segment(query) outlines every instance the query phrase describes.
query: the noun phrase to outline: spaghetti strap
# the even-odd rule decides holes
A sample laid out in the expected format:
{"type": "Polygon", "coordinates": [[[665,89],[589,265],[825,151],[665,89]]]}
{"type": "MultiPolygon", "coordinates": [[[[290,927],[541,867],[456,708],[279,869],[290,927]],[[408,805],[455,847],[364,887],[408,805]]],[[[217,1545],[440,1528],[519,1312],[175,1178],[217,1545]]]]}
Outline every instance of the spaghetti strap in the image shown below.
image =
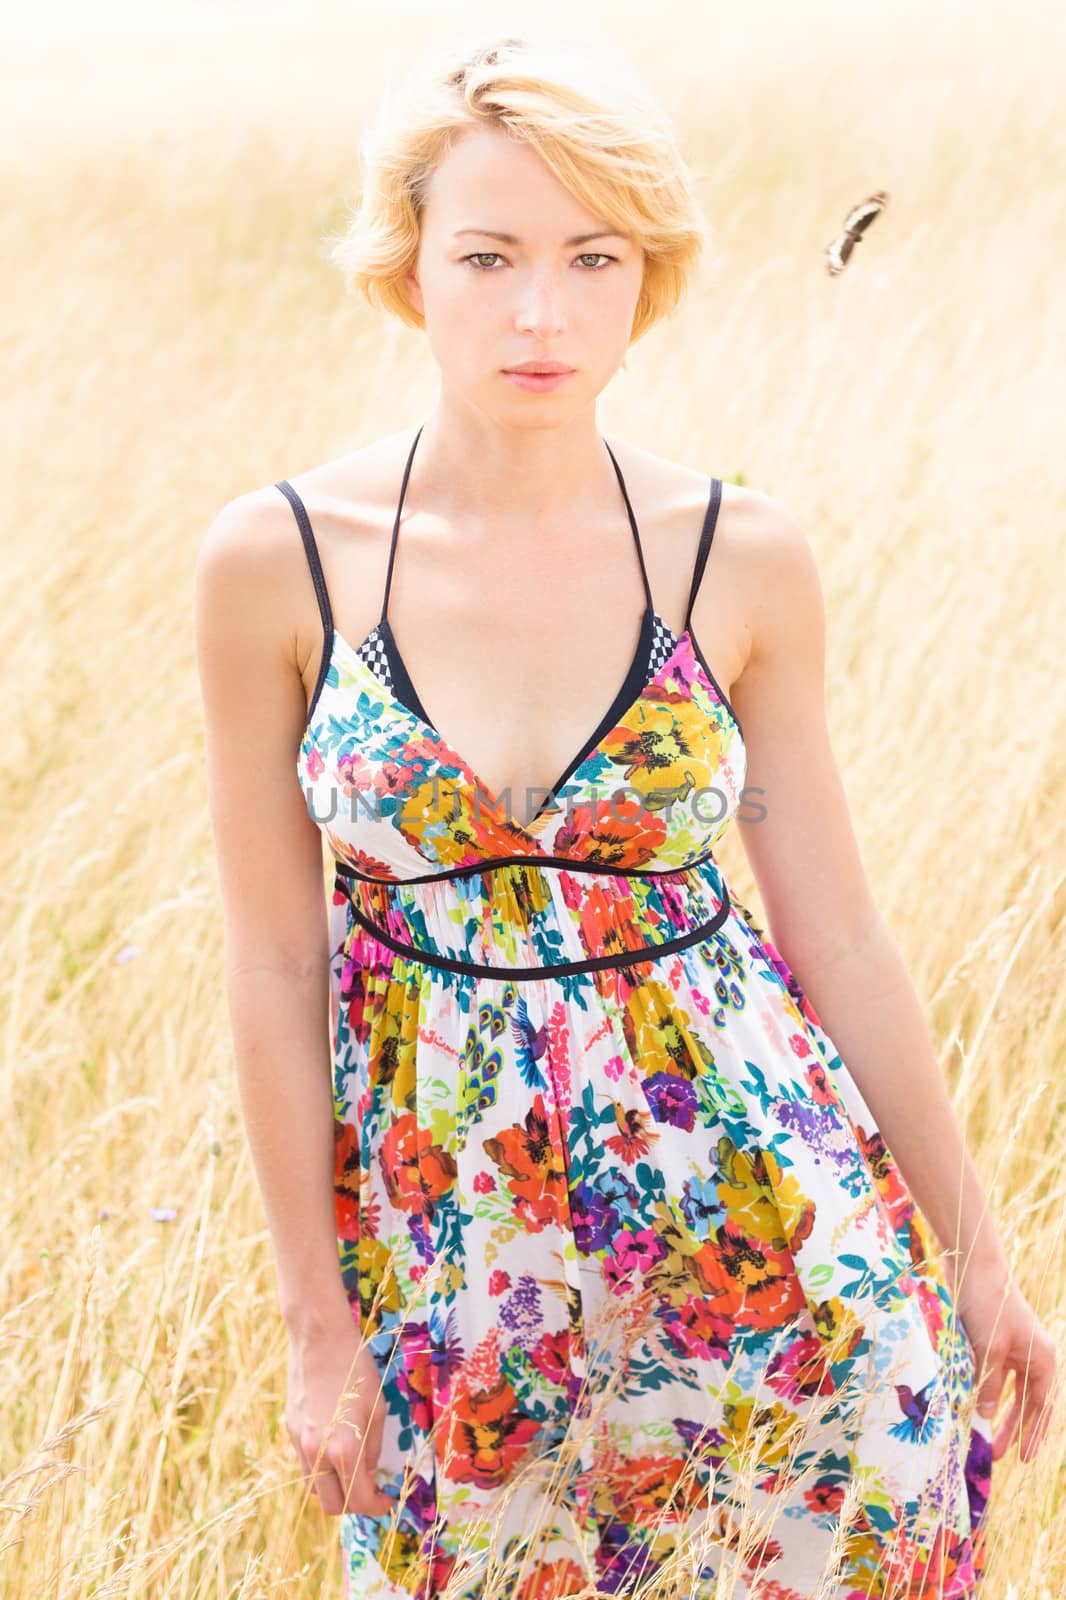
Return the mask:
{"type": "Polygon", "coordinates": [[[395,557],[401,513],[416,448],[424,428],[424,423],[419,426],[410,448],[404,470],[394,519],[379,626],[387,621],[387,608],[395,557]]]}
{"type": "Polygon", "coordinates": [[[649,614],[654,613],[654,606],[638,527],[621,469],[607,441],[602,439],[612,461],[625,503],[628,518],[636,546],[646,599],[646,607],[649,614]]]}
{"type": "Polygon", "coordinates": [[[330,600],[317,545],[306,508],[299,494],[287,479],[276,481],[275,486],[288,500],[296,517],[313,581],[323,627],[323,641],[319,667],[308,710],[308,720],[317,705],[328,671],[334,648],[334,627],[330,600]]]}
{"type": "MultiPolygon", "coordinates": [[[[401,514],[415,451],[425,424],[418,428],[411,445],[404,470],[395,514],[379,626],[387,620],[387,609],[395,558],[401,514]]],[[[625,505],[637,552],[646,600],[646,609],[649,614],[654,612],[653,600],[637,523],[621,469],[607,441],[603,439],[603,443],[613,464],[625,505]]]]}
{"type": "Polygon", "coordinates": [[[722,491],[722,481],[716,477],[712,477],[709,497],[701,532],[689,598],[683,625],[684,631],[689,629],[692,610],[700,585],[716,526],[722,491]]]}
{"type": "Polygon", "coordinates": [[[301,498],[290,482],[284,479],[274,484],[290,502],[301,534],[308,563],[310,568],[327,642],[334,629],[330,601],[319,554],[308,514],[301,498]]]}

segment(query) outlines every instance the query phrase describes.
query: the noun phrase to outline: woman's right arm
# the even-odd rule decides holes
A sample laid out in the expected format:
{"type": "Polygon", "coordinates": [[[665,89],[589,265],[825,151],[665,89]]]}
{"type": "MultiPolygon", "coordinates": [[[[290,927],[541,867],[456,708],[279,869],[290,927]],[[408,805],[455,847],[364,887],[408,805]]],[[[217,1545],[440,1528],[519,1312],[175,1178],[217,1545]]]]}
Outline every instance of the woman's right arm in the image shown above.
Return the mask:
{"type": "Polygon", "coordinates": [[[286,1323],[342,1323],[352,1317],[340,1275],[333,1204],[332,1082],[329,1058],[328,931],[320,833],[306,807],[296,772],[296,757],[307,708],[294,652],[291,589],[287,608],[285,577],[293,572],[292,560],[276,555],[284,502],[274,511],[257,491],[230,502],[214,519],[201,545],[194,579],[197,653],[205,722],[207,784],[223,908],[224,968],[242,1112],[275,1250],[281,1305],[286,1323]]]}
{"type": "MultiPolygon", "coordinates": [[[[311,585],[292,512],[276,490],[262,488],[229,502],[216,516],[200,545],[194,584],[197,659],[205,721],[207,784],[223,907],[225,978],[242,1115],[273,1243],[282,1313],[300,1366],[301,1414],[328,1404],[333,1375],[358,1345],[358,1329],[342,1282],[337,1246],[333,1183],[334,1140],[329,1001],[329,935],[320,831],[308,812],[295,767],[306,714],[305,694],[296,657],[293,595],[300,580],[311,585]]],[[[374,1359],[367,1348],[361,1370],[369,1377],[374,1359]]],[[[325,1510],[339,1509],[319,1493],[325,1510]]]]}

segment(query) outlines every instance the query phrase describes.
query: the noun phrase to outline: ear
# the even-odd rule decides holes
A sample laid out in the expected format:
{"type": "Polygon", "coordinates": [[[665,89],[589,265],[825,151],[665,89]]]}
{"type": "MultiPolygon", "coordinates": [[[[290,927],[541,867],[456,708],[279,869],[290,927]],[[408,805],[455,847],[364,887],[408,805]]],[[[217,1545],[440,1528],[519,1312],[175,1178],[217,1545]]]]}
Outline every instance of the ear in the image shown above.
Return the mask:
{"type": "Polygon", "coordinates": [[[412,270],[404,275],[403,282],[405,293],[410,303],[419,314],[424,317],[424,305],[416,271],[412,270]]]}

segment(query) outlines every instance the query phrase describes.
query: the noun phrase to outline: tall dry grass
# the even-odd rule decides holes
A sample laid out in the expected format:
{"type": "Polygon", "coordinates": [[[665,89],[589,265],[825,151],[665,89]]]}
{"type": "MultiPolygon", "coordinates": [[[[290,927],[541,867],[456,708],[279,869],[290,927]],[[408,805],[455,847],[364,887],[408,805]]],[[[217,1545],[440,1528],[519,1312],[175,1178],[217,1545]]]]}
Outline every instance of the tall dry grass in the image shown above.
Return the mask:
{"type": "MultiPolygon", "coordinates": [[[[220,966],[221,923],[206,802],[191,622],[191,572],[202,531],[226,499],[421,417],[434,398],[435,374],[421,339],[348,302],[316,247],[354,193],[356,130],[412,38],[443,37],[446,23],[559,24],[615,42],[673,107],[700,180],[717,248],[684,312],[640,342],[600,403],[602,426],[681,461],[767,489],[791,508],[814,539],[827,596],[830,722],[868,871],[925,1000],[943,1065],[1022,1286],[1054,1333],[1063,1331],[1066,696],[1061,668],[1066,477],[1062,447],[1066,151],[1060,105],[1064,29],[1050,8],[789,7],[764,1],[722,18],[706,7],[600,8],[392,7],[388,15],[221,4],[137,16],[25,17],[2,65],[6,423],[0,437],[6,504],[0,637],[6,679],[2,809],[0,1399],[0,1584],[11,1600],[341,1594],[336,1525],[306,1499],[282,1425],[285,1347],[264,1220],[240,1126],[220,966]],[[827,278],[821,253],[847,208],[876,187],[892,200],[841,281],[827,278]]],[[[1035,1464],[997,1463],[989,1597],[1057,1600],[1066,1582],[1061,1417],[1035,1464]]],[[[744,900],[758,899],[732,836],[720,855],[744,900]]]]}

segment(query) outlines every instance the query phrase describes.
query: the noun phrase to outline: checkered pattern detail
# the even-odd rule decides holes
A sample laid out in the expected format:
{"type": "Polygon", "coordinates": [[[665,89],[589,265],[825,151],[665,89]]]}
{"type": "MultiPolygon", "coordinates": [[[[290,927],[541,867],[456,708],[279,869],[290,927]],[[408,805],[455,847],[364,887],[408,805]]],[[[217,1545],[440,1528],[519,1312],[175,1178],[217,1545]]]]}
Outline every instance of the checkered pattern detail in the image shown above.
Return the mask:
{"type": "Polygon", "coordinates": [[[677,637],[656,613],[653,613],[653,634],[649,660],[648,681],[652,680],[666,662],[678,643],[677,637]]]}
{"type": "MultiPolygon", "coordinates": [[[[360,646],[357,653],[374,674],[390,691],[395,692],[388,654],[379,627],[375,627],[360,646]]],[[[671,629],[657,614],[653,612],[653,627],[647,674],[647,681],[653,679],[669,658],[678,643],[678,639],[671,629]]]]}
{"type": "Polygon", "coordinates": [[[384,641],[379,630],[379,626],[375,626],[356,652],[375,675],[391,692],[393,688],[392,674],[384,641]]]}

